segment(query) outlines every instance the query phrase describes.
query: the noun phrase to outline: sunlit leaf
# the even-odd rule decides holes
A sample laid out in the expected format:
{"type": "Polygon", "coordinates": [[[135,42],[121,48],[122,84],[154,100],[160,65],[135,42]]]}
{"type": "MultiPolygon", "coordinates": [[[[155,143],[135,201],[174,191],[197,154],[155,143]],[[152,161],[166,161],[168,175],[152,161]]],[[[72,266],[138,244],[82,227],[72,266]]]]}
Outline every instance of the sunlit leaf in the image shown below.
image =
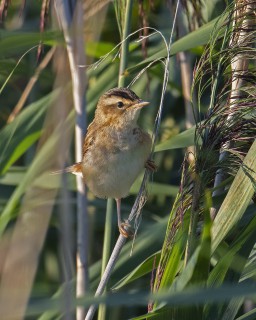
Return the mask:
{"type": "MultiPolygon", "coordinates": [[[[61,33],[56,31],[46,31],[43,35],[39,32],[18,32],[0,31],[0,56],[3,57],[6,55],[8,56],[19,53],[24,53],[24,51],[29,49],[34,46],[38,46],[42,40],[46,44],[53,44],[53,43],[57,44],[58,42],[57,40],[61,41],[63,38],[61,33]]],[[[36,59],[35,62],[36,64],[36,59]]]]}
{"type": "Polygon", "coordinates": [[[187,131],[182,132],[175,136],[161,143],[156,146],[155,151],[156,152],[174,149],[183,148],[184,148],[195,145],[194,144],[194,139],[195,127],[192,127],[192,128],[185,130],[187,131]]]}
{"type": "Polygon", "coordinates": [[[235,224],[241,218],[247,207],[252,198],[254,191],[255,193],[256,169],[256,140],[251,147],[246,157],[233,182],[225,199],[224,200],[216,218],[213,225],[212,232],[212,250],[214,251],[218,245],[225,237],[235,224]]]}
{"type": "Polygon", "coordinates": [[[112,288],[112,290],[117,290],[129,283],[141,277],[150,272],[152,272],[156,265],[158,264],[160,256],[160,255],[159,251],[158,253],[154,254],[149,257],[144,261],[129,274],[122,279],[116,284],[112,288]]]}

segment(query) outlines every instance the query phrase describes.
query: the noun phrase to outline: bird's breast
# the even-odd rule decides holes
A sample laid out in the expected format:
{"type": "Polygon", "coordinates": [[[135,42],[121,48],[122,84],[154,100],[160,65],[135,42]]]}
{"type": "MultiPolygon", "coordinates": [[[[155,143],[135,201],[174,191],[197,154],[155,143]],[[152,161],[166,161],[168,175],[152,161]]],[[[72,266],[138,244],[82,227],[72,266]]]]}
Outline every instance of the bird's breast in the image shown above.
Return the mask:
{"type": "Polygon", "coordinates": [[[121,198],[127,196],[131,186],[144,167],[149,155],[151,146],[151,139],[148,133],[144,132],[139,128],[135,127],[127,132],[122,131],[118,132],[109,132],[108,139],[96,139],[94,145],[85,155],[83,161],[83,174],[85,181],[89,188],[96,196],[101,197],[121,198]]]}

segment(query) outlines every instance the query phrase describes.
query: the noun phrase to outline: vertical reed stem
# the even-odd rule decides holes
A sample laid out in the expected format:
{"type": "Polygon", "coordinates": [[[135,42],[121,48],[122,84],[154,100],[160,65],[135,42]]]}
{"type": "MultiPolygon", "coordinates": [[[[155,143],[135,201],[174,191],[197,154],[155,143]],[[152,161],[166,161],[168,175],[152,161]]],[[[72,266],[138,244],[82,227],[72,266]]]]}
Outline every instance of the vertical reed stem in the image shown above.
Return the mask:
{"type": "MultiPolygon", "coordinates": [[[[85,65],[85,59],[83,35],[83,18],[82,1],[77,1],[71,2],[67,0],[55,0],[56,13],[63,30],[65,40],[67,48],[73,87],[73,100],[76,113],[75,139],[76,155],[76,163],[82,160],[82,148],[86,124],[85,101],[85,86],[86,82],[84,70],[79,67],[79,65],[85,65]]],[[[76,176],[77,188],[77,224],[78,228],[77,233],[77,272],[76,293],[77,297],[84,296],[86,289],[88,286],[88,240],[87,242],[88,230],[87,201],[85,187],[82,177],[76,176]]],[[[76,313],[76,319],[81,320],[84,318],[85,312],[84,308],[79,306],[76,313]]]]}
{"type": "MultiPolygon", "coordinates": [[[[103,276],[106,268],[111,252],[111,245],[113,220],[114,210],[113,206],[114,202],[113,199],[108,199],[107,204],[106,216],[105,225],[104,235],[103,252],[102,258],[101,275],[101,279],[103,276]]],[[[106,305],[101,304],[99,307],[98,316],[98,320],[104,320],[106,317],[106,305]]]]}

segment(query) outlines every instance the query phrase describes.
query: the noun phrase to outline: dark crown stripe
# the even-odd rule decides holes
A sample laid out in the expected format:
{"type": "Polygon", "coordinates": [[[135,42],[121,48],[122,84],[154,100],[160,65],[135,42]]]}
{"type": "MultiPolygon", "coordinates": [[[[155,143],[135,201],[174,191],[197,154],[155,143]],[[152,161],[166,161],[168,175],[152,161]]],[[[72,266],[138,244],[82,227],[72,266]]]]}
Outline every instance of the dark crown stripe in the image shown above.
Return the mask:
{"type": "Polygon", "coordinates": [[[111,96],[115,96],[122,97],[122,98],[134,101],[134,100],[138,100],[139,98],[132,90],[125,88],[115,88],[106,92],[105,95],[109,97],[111,96]]]}

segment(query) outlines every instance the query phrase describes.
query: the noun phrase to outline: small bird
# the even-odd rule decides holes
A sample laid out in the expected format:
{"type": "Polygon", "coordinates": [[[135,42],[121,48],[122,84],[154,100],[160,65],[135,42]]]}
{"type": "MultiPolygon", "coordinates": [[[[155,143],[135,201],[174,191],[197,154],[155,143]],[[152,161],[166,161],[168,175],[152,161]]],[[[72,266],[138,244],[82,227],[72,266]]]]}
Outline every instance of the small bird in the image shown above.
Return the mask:
{"type": "Polygon", "coordinates": [[[82,161],[64,169],[64,172],[70,172],[74,174],[81,174],[85,183],[93,194],[100,198],[114,198],[116,201],[117,209],[118,225],[120,233],[128,238],[127,225],[121,221],[121,199],[127,196],[133,183],[140,173],[145,167],[153,171],[156,168],[152,160],[148,160],[150,153],[152,141],[150,135],[139,127],[137,122],[141,109],[150,103],[142,100],[131,90],[127,88],[116,88],[109,90],[100,97],[97,106],[94,119],[89,126],[84,140],[83,149],[82,161]]]}

